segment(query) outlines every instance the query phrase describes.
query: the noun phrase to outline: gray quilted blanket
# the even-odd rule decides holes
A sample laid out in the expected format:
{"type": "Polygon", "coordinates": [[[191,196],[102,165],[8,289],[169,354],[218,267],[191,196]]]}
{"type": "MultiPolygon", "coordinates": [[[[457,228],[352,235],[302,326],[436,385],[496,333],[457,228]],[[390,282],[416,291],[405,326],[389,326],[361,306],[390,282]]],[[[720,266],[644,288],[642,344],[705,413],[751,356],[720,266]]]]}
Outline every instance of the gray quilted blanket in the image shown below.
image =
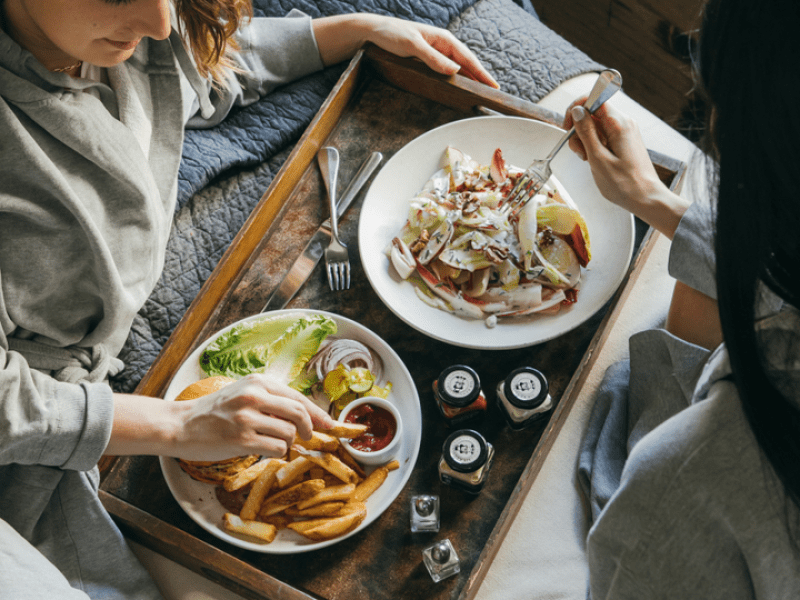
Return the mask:
{"type": "MultiPolygon", "coordinates": [[[[116,391],[132,392],[257,202],[324,101],[343,70],[344,65],[332,67],[276,91],[250,107],[235,112],[215,129],[187,131],[180,171],[178,207],[168,246],[164,274],[137,317],[120,357],[127,366],[111,383],[116,391]]],[[[536,102],[567,78],[602,67],[538,21],[530,9],[529,0],[301,0],[254,0],[255,15],[282,16],[296,7],[313,17],[359,11],[388,14],[448,28],[474,51],[493,74],[505,92],[536,102]]]]}

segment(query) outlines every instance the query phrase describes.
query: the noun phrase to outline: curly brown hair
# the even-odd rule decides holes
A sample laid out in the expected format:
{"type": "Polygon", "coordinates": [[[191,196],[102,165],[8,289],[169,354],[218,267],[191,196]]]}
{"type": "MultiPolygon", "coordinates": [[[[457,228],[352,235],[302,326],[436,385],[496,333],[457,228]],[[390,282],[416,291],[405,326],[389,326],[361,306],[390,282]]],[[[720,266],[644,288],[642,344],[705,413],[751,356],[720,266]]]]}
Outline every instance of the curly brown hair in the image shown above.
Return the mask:
{"type": "Polygon", "coordinates": [[[194,57],[200,74],[205,77],[210,76],[215,85],[225,87],[224,71],[233,66],[229,57],[229,52],[238,48],[232,37],[239,27],[253,16],[251,0],[174,0],[176,12],[178,17],[181,37],[189,44],[189,49],[194,57]]]}

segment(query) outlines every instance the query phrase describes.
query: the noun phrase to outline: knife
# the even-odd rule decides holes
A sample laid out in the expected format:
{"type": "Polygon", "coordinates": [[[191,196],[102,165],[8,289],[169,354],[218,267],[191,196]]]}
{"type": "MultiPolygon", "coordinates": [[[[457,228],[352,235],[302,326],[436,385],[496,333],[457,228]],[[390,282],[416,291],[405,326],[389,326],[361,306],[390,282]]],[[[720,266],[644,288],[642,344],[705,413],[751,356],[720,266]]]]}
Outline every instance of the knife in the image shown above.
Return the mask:
{"type": "MultiPolygon", "coordinates": [[[[331,238],[330,227],[330,218],[327,218],[322,224],[309,241],[302,253],[295,261],[289,271],[269,298],[261,313],[270,310],[279,310],[286,306],[305,282],[323,254],[331,238]]],[[[364,162],[349,184],[337,205],[337,213],[340,219],[363,186],[383,159],[383,155],[379,152],[373,152],[371,156],[364,162]]]]}

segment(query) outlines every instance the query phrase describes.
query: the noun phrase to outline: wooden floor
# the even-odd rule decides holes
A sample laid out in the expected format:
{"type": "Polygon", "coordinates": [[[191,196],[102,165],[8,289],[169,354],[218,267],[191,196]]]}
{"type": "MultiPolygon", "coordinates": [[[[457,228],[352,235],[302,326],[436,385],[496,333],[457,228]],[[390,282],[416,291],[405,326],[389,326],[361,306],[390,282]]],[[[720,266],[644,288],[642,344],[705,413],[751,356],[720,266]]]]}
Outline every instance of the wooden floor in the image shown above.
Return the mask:
{"type": "Polygon", "coordinates": [[[599,62],[621,72],[626,93],[646,108],[693,140],[697,139],[703,118],[702,107],[692,92],[694,87],[690,55],[699,21],[702,0],[531,0],[542,22],[599,62]]]}

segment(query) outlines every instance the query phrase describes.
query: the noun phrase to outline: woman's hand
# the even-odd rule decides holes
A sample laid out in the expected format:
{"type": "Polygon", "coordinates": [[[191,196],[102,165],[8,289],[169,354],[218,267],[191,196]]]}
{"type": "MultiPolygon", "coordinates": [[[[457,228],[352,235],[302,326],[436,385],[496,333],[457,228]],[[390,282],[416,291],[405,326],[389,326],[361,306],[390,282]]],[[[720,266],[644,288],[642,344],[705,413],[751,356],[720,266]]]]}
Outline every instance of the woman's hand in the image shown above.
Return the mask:
{"type": "Polygon", "coordinates": [[[214,461],[247,454],[259,454],[272,457],[284,455],[297,435],[309,440],[313,428],[329,429],[334,423],[330,416],[302,394],[263,375],[249,375],[217,391],[194,400],[171,402],[146,397],[115,395],[115,416],[112,437],[106,452],[113,455],[142,454],[173,456],[190,460],[214,461]]]}
{"type": "Polygon", "coordinates": [[[592,116],[582,107],[587,98],[581,98],[572,104],[567,112],[563,126],[566,130],[575,125],[576,134],[569,142],[570,148],[589,163],[596,184],[605,198],[636,215],[668,237],[672,237],[689,202],[673,193],[660,180],[651,161],[637,125],[634,121],[608,104],[604,104],[592,116]]]}
{"type": "Polygon", "coordinates": [[[314,30],[323,63],[329,65],[349,59],[367,41],[401,57],[416,57],[435,71],[447,75],[459,73],[495,88],[500,87],[473,53],[447,30],[402,19],[363,13],[320,18],[313,21],[314,30]]]}

